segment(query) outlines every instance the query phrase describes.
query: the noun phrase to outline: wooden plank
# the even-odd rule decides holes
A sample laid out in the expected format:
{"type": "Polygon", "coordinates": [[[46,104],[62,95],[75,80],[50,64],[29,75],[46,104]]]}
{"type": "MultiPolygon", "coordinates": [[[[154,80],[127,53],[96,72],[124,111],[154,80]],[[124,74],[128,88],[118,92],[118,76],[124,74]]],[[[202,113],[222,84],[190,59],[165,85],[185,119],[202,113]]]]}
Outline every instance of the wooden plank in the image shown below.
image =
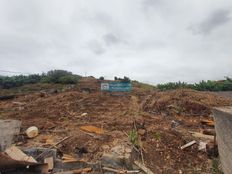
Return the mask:
{"type": "Polygon", "coordinates": [[[210,140],[214,140],[214,136],[210,135],[206,135],[198,132],[195,132],[189,131],[189,133],[193,134],[191,135],[197,138],[210,140]]]}
{"type": "Polygon", "coordinates": [[[85,132],[100,134],[104,134],[104,133],[103,129],[97,127],[95,126],[90,125],[86,126],[82,126],[79,128],[83,131],[87,131],[85,132]]]}
{"type": "Polygon", "coordinates": [[[12,159],[18,161],[22,161],[32,163],[37,163],[37,161],[32,157],[27,155],[15,146],[12,146],[8,148],[5,151],[5,153],[12,159]]]}
{"type": "Polygon", "coordinates": [[[13,159],[4,152],[3,152],[1,153],[0,154],[0,171],[3,171],[7,169],[15,169],[19,167],[22,167],[34,165],[38,165],[38,163],[25,161],[20,161],[13,159]]]}
{"type": "Polygon", "coordinates": [[[52,170],[54,167],[54,161],[53,157],[48,157],[44,159],[44,163],[48,164],[48,170],[52,170]]]}

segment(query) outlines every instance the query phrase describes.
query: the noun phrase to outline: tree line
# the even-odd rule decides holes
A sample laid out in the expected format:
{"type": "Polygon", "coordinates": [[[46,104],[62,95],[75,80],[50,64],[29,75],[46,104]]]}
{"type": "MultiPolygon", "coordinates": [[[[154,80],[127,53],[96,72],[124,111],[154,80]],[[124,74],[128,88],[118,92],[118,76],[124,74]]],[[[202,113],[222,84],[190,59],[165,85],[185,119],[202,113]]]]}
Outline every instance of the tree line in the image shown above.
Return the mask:
{"type": "MultiPolygon", "coordinates": [[[[5,89],[22,86],[26,84],[45,83],[49,83],[70,84],[76,84],[81,77],[80,75],[76,75],[71,72],[64,70],[51,70],[46,73],[38,74],[25,75],[7,76],[1,76],[0,74],[0,88],[5,89]]],[[[204,81],[198,82],[200,83],[191,84],[183,82],[171,82],[163,84],[158,84],[156,87],[162,91],[175,89],[184,88],[192,89],[200,91],[232,91],[232,79],[228,77],[225,77],[225,80],[215,81],[210,80],[204,81]]],[[[118,80],[126,82],[130,82],[130,78],[126,77],[122,78],[115,77],[116,82],[118,80]]],[[[99,78],[100,79],[104,80],[104,76],[99,78]]]]}
{"type": "Polygon", "coordinates": [[[157,88],[164,91],[165,90],[170,90],[174,89],[185,88],[192,89],[200,91],[232,91],[232,79],[228,77],[226,77],[225,80],[215,81],[210,80],[204,81],[204,80],[194,84],[190,84],[183,82],[171,82],[163,84],[159,84],[158,83],[157,88]]]}
{"type": "Polygon", "coordinates": [[[23,85],[27,84],[44,83],[54,83],[69,84],[73,84],[77,83],[81,76],[73,74],[71,72],[64,70],[51,70],[46,73],[38,74],[24,75],[6,76],[0,76],[0,88],[5,89],[22,86],[23,85]]]}

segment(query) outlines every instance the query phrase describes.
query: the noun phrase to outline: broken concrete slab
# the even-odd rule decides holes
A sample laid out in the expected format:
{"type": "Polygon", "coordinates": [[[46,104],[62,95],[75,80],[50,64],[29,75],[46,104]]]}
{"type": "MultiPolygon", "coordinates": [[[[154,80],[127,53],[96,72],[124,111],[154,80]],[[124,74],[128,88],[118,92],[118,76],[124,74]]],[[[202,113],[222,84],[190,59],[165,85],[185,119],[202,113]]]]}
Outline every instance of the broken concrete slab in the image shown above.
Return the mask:
{"type": "Polygon", "coordinates": [[[11,146],[14,142],[14,140],[15,136],[19,134],[20,132],[21,121],[15,120],[0,120],[0,151],[3,151],[7,148],[11,146]]]}

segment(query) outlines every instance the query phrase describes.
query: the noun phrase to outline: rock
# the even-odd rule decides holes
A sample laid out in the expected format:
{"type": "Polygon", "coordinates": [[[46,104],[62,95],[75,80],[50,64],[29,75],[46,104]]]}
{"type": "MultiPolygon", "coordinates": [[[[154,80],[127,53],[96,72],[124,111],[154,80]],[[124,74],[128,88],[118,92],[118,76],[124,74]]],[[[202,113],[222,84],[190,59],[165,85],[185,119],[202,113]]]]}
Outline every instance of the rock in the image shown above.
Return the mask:
{"type": "Polygon", "coordinates": [[[33,138],[37,136],[39,132],[38,128],[36,126],[32,126],[30,127],[26,130],[26,134],[28,138],[33,138]]]}
{"type": "Polygon", "coordinates": [[[82,118],[83,116],[87,116],[89,114],[87,113],[83,113],[81,114],[82,118]]]}
{"type": "Polygon", "coordinates": [[[125,165],[124,164],[124,163],[122,158],[115,154],[111,153],[104,153],[101,160],[102,161],[102,165],[105,166],[115,168],[120,168],[125,165]]]}
{"type": "Polygon", "coordinates": [[[117,169],[127,168],[130,169],[132,168],[132,159],[131,154],[132,156],[132,150],[131,148],[126,146],[127,145],[118,145],[109,150],[111,151],[103,154],[101,161],[102,161],[102,165],[106,167],[109,167],[117,169]]]}
{"type": "Polygon", "coordinates": [[[171,122],[171,127],[174,128],[178,127],[180,124],[180,122],[173,120],[171,122]]]}

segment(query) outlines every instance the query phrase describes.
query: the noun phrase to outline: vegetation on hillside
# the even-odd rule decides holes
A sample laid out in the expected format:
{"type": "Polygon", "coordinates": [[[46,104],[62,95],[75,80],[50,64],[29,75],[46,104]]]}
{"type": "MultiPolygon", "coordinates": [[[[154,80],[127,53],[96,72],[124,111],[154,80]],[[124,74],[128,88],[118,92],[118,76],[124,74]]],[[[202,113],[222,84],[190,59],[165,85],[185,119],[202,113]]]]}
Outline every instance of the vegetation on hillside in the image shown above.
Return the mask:
{"type": "MultiPolygon", "coordinates": [[[[23,86],[24,85],[29,85],[38,83],[59,84],[76,84],[81,77],[81,76],[73,74],[74,73],[64,70],[51,70],[46,73],[38,74],[25,75],[7,76],[1,76],[0,74],[0,89],[6,89],[23,86]]],[[[159,84],[155,87],[151,85],[143,84],[136,81],[133,81],[133,85],[138,86],[139,83],[139,86],[147,87],[150,89],[155,89],[155,88],[159,89],[163,91],[183,88],[184,89],[191,89],[201,91],[232,91],[232,79],[226,76],[225,80],[217,81],[213,81],[209,80],[205,81],[204,80],[198,83],[192,84],[191,84],[184,82],[171,82],[163,84],[159,84]]],[[[131,82],[130,78],[125,76],[124,78],[115,77],[114,80],[124,82],[131,82]]],[[[99,79],[104,81],[104,77],[100,77],[99,79]]]]}
{"type": "Polygon", "coordinates": [[[38,74],[26,75],[8,76],[0,76],[0,88],[5,89],[22,86],[27,84],[44,83],[66,84],[73,84],[77,83],[81,76],[73,74],[70,72],[63,70],[51,70],[46,73],[38,74]]]}
{"type": "Polygon", "coordinates": [[[158,83],[157,88],[164,91],[165,90],[177,89],[181,88],[185,88],[192,89],[200,91],[232,91],[232,79],[228,77],[227,76],[225,80],[217,81],[213,81],[209,80],[207,81],[202,81],[198,83],[193,84],[189,84],[184,82],[172,82],[163,84],[159,84],[158,83]]]}

